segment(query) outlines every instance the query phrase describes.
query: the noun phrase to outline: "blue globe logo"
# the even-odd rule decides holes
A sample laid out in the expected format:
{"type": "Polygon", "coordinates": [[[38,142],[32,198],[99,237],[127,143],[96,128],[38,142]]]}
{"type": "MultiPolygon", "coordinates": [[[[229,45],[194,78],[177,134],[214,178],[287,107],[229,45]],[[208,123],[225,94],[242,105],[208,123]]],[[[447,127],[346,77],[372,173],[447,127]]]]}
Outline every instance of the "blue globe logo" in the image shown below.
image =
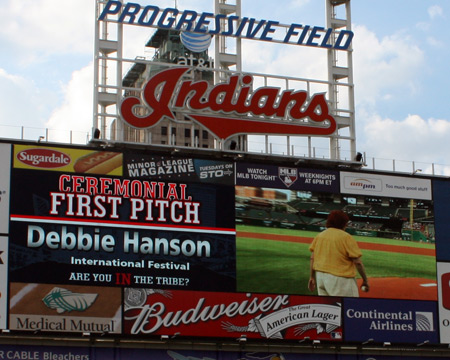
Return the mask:
{"type": "Polygon", "coordinates": [[[197,52],[197,53],[206,51],[209,48],[212,38],[210,34],[197,33],[189,32],[183,31],[185,32],[181,32],[180,38],[183,45],[189,50],[193,52],[197,52]]]}

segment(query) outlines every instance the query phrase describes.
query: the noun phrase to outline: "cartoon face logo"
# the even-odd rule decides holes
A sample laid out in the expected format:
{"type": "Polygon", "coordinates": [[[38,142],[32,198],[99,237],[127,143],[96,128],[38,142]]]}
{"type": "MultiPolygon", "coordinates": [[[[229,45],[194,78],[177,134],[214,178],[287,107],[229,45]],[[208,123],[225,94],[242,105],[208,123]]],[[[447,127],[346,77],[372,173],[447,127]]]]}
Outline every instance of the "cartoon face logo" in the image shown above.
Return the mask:
{"type": "Polygon", "coordinates": [[[136,307],[144,305],[147,299],[147,295],[145,290],[143,289],[142,289],[129,288],[125,289],[125,298],[124,296],[125,304],[129,307],[136,307]]]}

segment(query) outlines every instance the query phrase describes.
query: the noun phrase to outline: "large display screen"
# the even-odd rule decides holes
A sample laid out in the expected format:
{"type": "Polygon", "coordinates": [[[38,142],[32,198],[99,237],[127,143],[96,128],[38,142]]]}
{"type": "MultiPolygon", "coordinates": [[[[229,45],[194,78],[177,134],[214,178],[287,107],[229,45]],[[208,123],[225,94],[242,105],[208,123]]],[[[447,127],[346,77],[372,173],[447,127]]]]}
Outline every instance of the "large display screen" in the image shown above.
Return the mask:
{"type": "MultiPolygon", "coordinates": [[[[402,343],[417,342],[450,343],[448,294],[448,245],[449,181],[422,176],[381,174],[337,168],[285,166],[265,161],[244,162],[214,157],[191,157],[152,153],[148,150],[108,149],[4,143],[2,147],[1,201],[0,272],[0,328],[9,330],[77,333],[86,332],[145,336],[168,335],[223,338],[244,336],[257,339],[296,340],[314,339],[339,342],[389,341],[402,343]],[[371,289],[354,297],[319,296],[316,290],[309,291],[311,243],[326,227],[327,215],[334,210],[343,210],[351,220],[345,230],[357,241],[371,289]]],[[[359,287],[363,281],[358,274],[356,280],[359,287]]]]}
{"type": "Polygon", "coordinates": [[[362,259],[370,282],[370,292],[360,292],[360,297],[396,299],[437,300],[435,245],[435,228],[433,202],[431,198],[431,180],[320,170],[245,164],[237,164],[236,189],[237,248],[238,274],[237,291],[256,291],[306,295],[311,293],[308,289],[310,258],[310,246],[314,237],[325,228],[328,214],[333,210],[343,210],[351,220],[346,229],[356,240],[363,254],[362,259]]]}

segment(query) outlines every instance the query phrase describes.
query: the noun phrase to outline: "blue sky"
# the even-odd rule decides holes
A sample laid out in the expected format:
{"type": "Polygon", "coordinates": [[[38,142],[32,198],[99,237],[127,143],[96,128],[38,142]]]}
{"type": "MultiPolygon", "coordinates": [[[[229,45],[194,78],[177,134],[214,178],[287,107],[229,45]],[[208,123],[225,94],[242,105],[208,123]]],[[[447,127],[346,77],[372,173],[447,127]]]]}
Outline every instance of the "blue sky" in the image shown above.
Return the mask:
{"type": "MultiPolygon", "coordinates": [[[[450,1],[444,0],[353,0],[351,6],[352,16],[354,77],[355,89],[357,149],[366,153],[368,159],[375,158],[378,164],[385,163],[391,165],[393,158],[398,164],[416,161],[419,167],[425,167],[432,163],[450,166],[447,155],[450,151],[450,110],[448,102],[450,31],[450,1]]],[[[60,141],[69,141],[68,131],[72,130],[74,138],[84,139],[92,126],[94,23],[94,0],[80,0],[61,3],[56,0],[1,0],[0,6],[1,25],[0,32],[0,137],[20,137],[23,125],[26,137],[37,137],[45,134],[45,127],[61,133],[60,141]]],[[[243,68],[247,71],[315,78],[323,77],[326,70],[312,49],[301,46],[286,45],[282,47],[270,46],[262,42],[245,42],[243,53],[243,68]]],[[[269,0],[252,1],[242,0],[242,16],[278,21],[287,24],[295,23],[325,26],[324,0],[283,0],[276,2],[269,0]]],[[[145,54],[144,43],[150,36],[152,30],[133,27],[140,34],[125,44],[130,58],[145,54]]],[[[178,8],[202,11],[213,11],[213,0],[176,0],[178,8]]],[[[143,0],[134,2],[157,5],[163,8],[174,6],[175,1],[143,0]]]]}

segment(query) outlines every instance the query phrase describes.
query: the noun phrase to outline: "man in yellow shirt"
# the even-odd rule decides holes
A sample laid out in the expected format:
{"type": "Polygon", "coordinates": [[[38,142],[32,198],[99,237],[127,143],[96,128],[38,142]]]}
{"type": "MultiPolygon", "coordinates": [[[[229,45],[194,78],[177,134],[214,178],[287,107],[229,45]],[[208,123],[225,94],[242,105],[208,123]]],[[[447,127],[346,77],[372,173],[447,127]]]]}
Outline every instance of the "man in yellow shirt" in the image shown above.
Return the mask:
{"type": "Polygon", "coordinates": [[[364,266],[361,259],[362,253],[353,237],[348,233],[344,231],[350,218],[342,211],[336,210],[329,213],[326,225],[327,229],[317,235],[314,239],[309,249],[312,253],[310,263],[310,277],[308,285],[309,290],[313,292],[317,285],[318,294],[326,296],[335,296],[358,297],[359,293],[355,277],[356,269],[364,281],[361,288],[364,292],[369,290],[368,280],[366,275],[364,266]]]}

